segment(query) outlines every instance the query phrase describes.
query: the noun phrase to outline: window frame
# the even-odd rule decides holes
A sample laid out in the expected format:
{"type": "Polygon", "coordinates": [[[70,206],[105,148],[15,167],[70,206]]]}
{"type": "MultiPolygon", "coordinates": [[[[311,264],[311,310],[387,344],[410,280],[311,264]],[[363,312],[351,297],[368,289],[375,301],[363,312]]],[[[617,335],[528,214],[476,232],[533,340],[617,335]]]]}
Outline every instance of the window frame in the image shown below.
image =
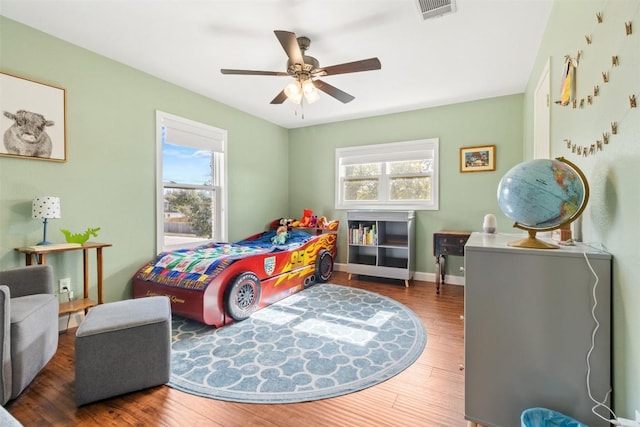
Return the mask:
{"type": "Polygon", "coordinates": [[[439,210],[439,138],[430,138],[425,139],[349,147],[335,148],[335,209],[368,209],[391,210],[439,210]],[[379,187],[378,192],[378,200],[372,201],[344,201],[343,186],[345,179],[343,172],[343,166],[354,164],[365,164],[367,163],[382,163],[382,174],[378,176],[379,187]],[[431,178],[431,199],[423,201],[417,200],[391,200],[389,195],[392,178],[404,176],[408,177],[427,176],[431,178]],[[393,175],[386,172],[386,162],[420,160],[423,159],[432,159],[433,170],[428,173],[393,175]]]}
{"type": "Polygon", "coordinates": [[[213,241],[227,241],[228,231],[227,208],[228,204],[227,195],[227,131],[199,122],[158,110],[156,110],[156,253],[174,249],[188,248],[204,244],[213,241]],[[212,190],[212,194],[215,212],[212,210],[213,238],[196,242],[190,242],[179,244],[165,245],[164,220],[164,192],[165,188],[175,188],[193,190],[212,190]],[[176,134],[186,138],[193,137],[189,144],[181,144],[173,140],[171,144],[205,149],[212,152],[211,160],[214,164],[211,178],[212,186],[183,183],[163,183],[163,144],[166,134],[163,128],[166,122],[176,134]],[[213,221],[213,218],[219,218],[219,221],[213,221]]]}

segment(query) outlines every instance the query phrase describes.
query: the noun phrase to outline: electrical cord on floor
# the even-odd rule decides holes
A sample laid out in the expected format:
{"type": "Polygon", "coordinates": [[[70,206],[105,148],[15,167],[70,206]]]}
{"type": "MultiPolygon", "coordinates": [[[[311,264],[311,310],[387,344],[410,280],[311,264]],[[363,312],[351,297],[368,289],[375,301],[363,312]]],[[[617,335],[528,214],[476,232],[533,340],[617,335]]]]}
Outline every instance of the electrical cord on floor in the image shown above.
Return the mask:
{"type": "Polygon", "coordinates": [[[583,252],[584,257],[589,268],[595,279],[592,289],[592,294],[594,302],[591,311],[591,315],[595,323],[595,326],[591,335],[591,346],[586,356],[587,373],[586,378],[586,384],[589,397],[595,405],[591,409],[592,413],[603,420],[614,425],[620,425],[617,420],[617,417],[613,410],[604,403],[608,398],[612,390],[610,387],[603,400],[599,401],[593,397],[590,385],[590,376],[591,372],[590,359],[592,353],[595,347],[595,337],[600,325],[595,313],[598,303],[596,293],[596,289],[599,282],[599,278],[592,266],[589,260],[586,252],[583,252]],[[611,416],[612,414],[614,419],[609,419],[599,414],[596,409],[601,407],[605,408],[611,416]]]}
{"type": "MultiPolygon", "coordinates": [[[[63,335],[67,333],[68,331],[70,321],[71,313],[67,313],[67,317],[65,329],[59,333],[59,335],[63,335]]],[[[66,293],[68,302],[71,302],[71,294],[68,290],[66,293]]]]}

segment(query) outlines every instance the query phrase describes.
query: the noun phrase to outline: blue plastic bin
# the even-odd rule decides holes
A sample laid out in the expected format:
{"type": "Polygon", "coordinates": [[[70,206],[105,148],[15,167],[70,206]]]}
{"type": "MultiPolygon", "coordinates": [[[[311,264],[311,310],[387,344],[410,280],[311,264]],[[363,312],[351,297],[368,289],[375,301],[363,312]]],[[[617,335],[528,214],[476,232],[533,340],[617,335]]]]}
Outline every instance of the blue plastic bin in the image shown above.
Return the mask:
{"type": "Polygon", "coordinates": [[[521,427],[588,427],[588,426],[570,417],[556,411],[544,408],[531,408],[522,412],[521,417],[521,427]]]}

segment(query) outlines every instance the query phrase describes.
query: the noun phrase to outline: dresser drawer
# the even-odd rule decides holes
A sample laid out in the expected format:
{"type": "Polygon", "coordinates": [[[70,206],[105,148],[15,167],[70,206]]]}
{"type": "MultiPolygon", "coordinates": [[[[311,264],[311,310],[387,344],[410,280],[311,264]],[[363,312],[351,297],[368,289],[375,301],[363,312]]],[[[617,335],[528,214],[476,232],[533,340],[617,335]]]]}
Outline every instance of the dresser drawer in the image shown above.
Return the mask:
{"type": "Polygon", "coordinates": [[[463,256],[464,254],[464,244],[460,245],[456,245],[441,245],[437,250],[438,254],[449,255],[454,255],[463,256]]]}
{"type": "Polygon", "coordinates": [[[434,233],[434,256],[445,255],[449,255],[464,256],[464,247],[469,237],[469,234],[459,233],[450,233],[443,232],[439,233],[434,233]]]}

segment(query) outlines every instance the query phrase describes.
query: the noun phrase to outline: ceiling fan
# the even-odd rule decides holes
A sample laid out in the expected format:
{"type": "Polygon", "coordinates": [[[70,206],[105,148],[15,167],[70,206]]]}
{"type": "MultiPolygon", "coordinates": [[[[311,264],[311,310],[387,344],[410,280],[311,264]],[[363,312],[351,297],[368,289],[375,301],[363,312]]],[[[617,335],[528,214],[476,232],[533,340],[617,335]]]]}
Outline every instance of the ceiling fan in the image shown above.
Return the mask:
{"type": "Polygon", "coordinates": [[[378,58],[372,58],[320,68],[318,59],[304,54],[310,46],[310,39],[304,36],[298,37],[292,32],[276,30],[274,32],[288,57],[287,72],[228,69],[221,69],[221,74],[252,75],[279,76],[289,76],[294,78],[271,102],[271,104],[281,104],[287,99],[299,105],[304,98],[309,104],[315,102],[319,97],[317,90],[322,91],[344,103],[352,101],[355,97],[319,79],[319,77],[381,69],[381,64],[378,58]]]}

